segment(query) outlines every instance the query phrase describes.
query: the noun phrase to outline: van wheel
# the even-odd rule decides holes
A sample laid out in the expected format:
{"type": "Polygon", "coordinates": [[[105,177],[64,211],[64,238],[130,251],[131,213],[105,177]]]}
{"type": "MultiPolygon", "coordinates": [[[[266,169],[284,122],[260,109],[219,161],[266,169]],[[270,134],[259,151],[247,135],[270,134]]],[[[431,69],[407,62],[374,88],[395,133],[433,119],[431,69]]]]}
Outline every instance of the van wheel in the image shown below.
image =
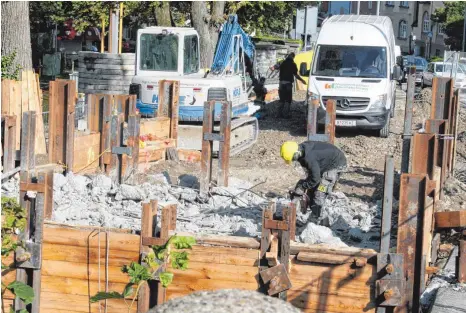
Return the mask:
{"type": "Polygon", "coordinates": [[[387,121],[385,125],[382,129],[379,130],[379,137],[382,138],[388,138],[390,131],[390,119],[387,119],[387,121]]]}

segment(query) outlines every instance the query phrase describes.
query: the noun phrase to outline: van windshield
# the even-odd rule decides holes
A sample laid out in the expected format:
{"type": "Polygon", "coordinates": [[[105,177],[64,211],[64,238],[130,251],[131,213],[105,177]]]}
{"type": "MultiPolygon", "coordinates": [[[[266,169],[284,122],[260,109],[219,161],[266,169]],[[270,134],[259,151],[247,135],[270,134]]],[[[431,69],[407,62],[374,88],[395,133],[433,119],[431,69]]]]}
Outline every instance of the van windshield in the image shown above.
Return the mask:
{"type": "Polygon", "coordinates": [[[140,61],[140,70],[163,71],[177,71],[178,67],[178,36],[171,34],[150,34],[146,33],[141,35],[140,40],[140,49],[139,53],[140,61]]]}
{"type": "Polygon", "coordinates": [[[324,45],[319,45],[317,49],[317,59],[313,71],[313,75],[319,76],[338,77],[350,77],[373,78],[387,78],[387,53],[385,47],[350,46],[324,45]]]}

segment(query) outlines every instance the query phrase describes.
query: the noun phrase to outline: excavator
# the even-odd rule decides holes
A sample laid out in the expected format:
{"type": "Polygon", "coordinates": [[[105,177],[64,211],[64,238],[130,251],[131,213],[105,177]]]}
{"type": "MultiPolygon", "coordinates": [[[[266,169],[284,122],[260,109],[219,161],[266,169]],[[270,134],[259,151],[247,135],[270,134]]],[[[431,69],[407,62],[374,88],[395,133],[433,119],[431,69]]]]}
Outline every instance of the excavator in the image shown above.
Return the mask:
{"type": "MultiPolygon", "coordinates": [[[[263,79],[256,78],[252,75],[255,51],[254,44],[240,26],[236,15],[231,15],[223,25],[210,71],[201,69],[200,62],[199,35],[194,28],[162,27],[148,27],[138,30],[137,36],[136,63],[135,75],[130,86],[130,93],[137,95],[137,106],[142,116],[155,116],[158,104],[158,81],[163,80],[178,80],[180,84],[179,95],[179,115],[178,148],[201,150],[202,126],[204,102],[214,99],[224,99],[232,102],[231,143],[230,155],[234,155],[251,146],[257,141],[259,129],[258,122],[253,115],[260,107],[254,104],[253,94],[263,90],[263,79]]],[[[219,121],[220,106],[215,108],[215,120],[219,121]]],[[[214,142],[214,151],[218,151],[218,143],[214,142]]]]}

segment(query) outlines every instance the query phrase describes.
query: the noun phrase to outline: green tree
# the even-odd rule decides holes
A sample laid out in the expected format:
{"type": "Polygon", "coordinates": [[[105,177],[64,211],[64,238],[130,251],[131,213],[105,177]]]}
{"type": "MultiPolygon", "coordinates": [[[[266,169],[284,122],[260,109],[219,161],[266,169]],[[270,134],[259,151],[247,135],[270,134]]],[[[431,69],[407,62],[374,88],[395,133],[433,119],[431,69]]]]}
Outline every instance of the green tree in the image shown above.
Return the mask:
{"type": "Polygon", "coordinates": [[[445,7],[437,9],[432,16],[432,21],[443,24],[445,30],[445,34],[448,36],[445,41],[446,44],[449,45],[451,50],[462,50],[463,31],[464,21],[464,11],[466,8],[466,2],[460,1],[444,1],[445,7]]]}

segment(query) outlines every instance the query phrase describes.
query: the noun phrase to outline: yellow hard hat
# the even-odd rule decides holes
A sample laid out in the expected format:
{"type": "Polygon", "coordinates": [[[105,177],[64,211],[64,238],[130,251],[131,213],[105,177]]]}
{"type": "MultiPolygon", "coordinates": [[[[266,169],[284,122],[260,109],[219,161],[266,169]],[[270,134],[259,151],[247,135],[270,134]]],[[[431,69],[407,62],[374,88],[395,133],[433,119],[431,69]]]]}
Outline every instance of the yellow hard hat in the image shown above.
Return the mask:
{"type": "Polygon", "coordinates": [[[280,156],[284,159],[287,164],[291,164],[293,157],[296,152],[298,152],[298,145],[296,142],[292,141],[288,141],[284,143],[283,143],[280,150],[280,156]]]}

